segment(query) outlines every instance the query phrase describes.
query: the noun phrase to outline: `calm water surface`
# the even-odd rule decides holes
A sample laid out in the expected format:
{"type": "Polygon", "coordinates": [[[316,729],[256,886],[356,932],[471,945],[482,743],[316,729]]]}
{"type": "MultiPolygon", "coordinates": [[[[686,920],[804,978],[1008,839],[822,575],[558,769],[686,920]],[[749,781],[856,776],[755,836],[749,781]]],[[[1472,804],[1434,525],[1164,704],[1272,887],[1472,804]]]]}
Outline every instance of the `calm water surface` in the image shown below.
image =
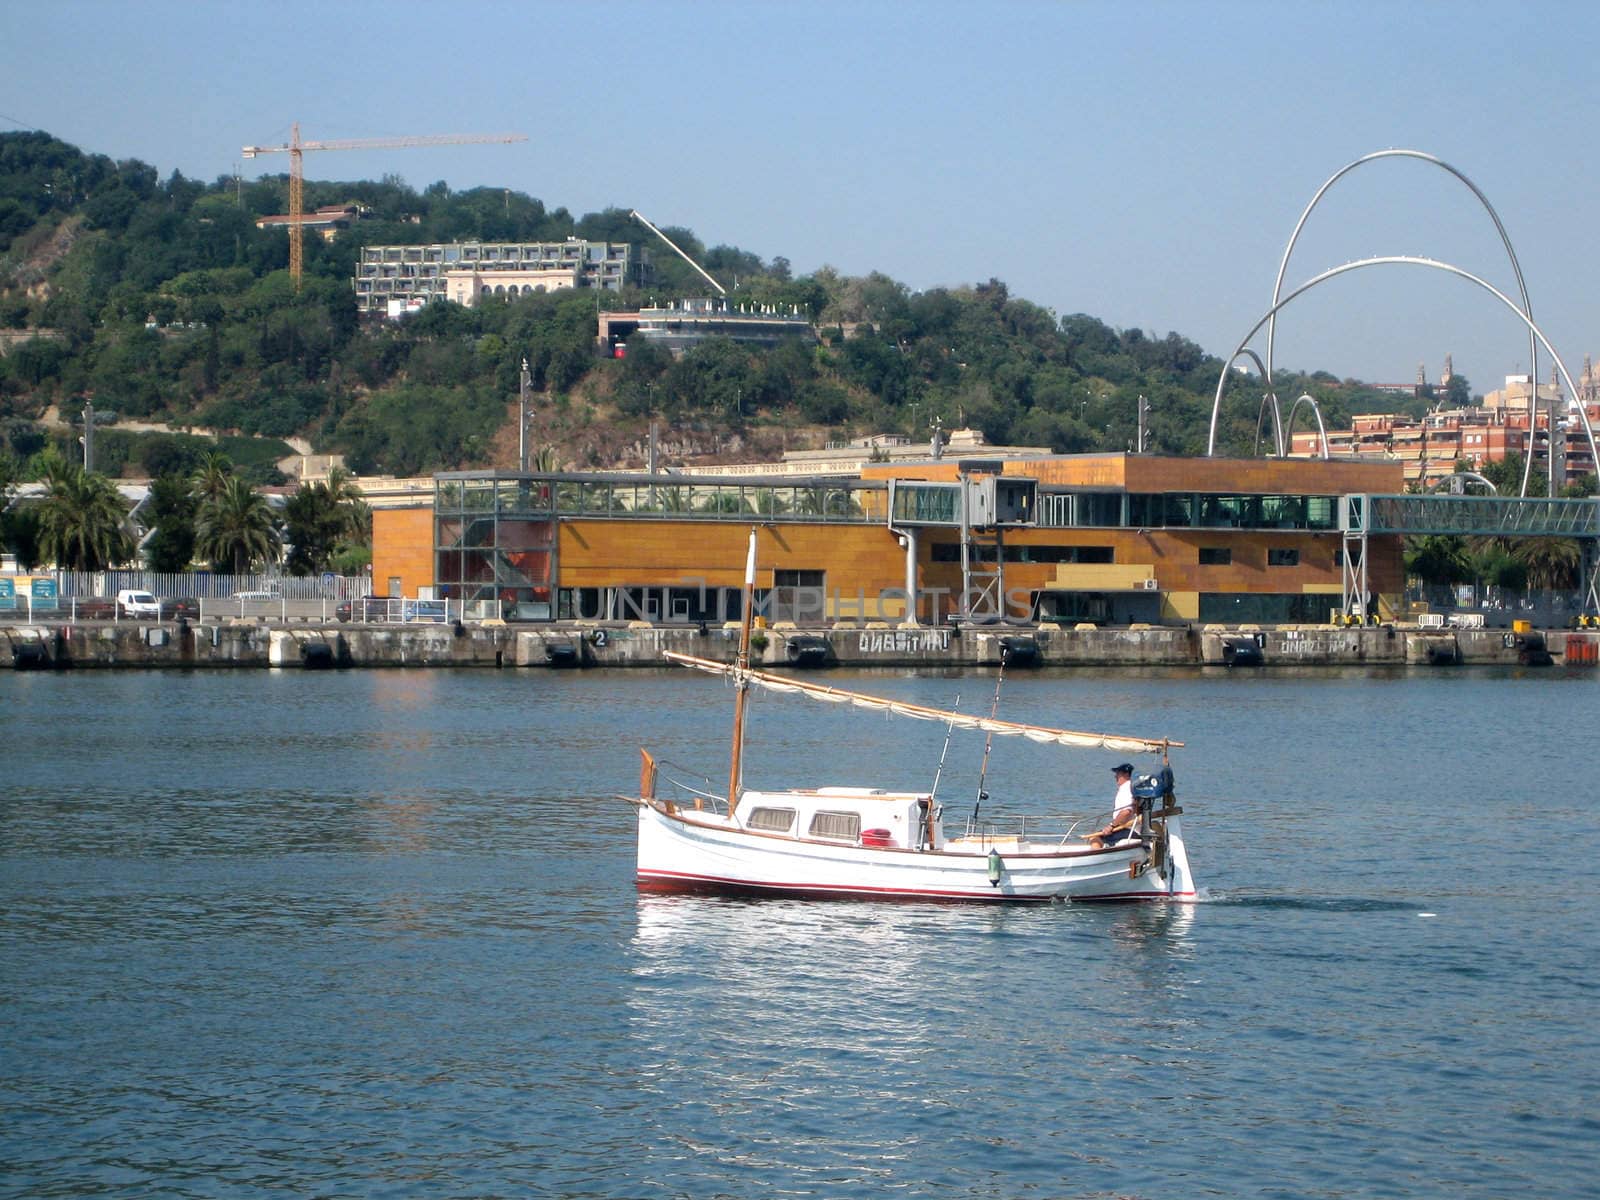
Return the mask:
{"type": "MultiPolygon", "coordinates": [[[[1185,740],[1175,762],[1195,870],[1208,902],[1185,908],[891,906],[641,898],[632,890],[632,811],[613,797],[636,786],[638,743],[714,777],[726,770],[727,694],[721,682],[683,673],[426,672],[0,673],[0,1193],[6,1196],[1119,1197],[1593,1197],[1600,1165],[1600,1044],[1595,965],[1600,832],[1593,760],[1600,677],[1458,669],[1426,673],[1045,672],[1007,680],[1003,716],[1185,740]]],[[[773,697],[756,705],[751,784],[856,782],[927,788],[944,738],[940,728],[773,697]]],[[[1108,756],[997,742],[989,767],[990,807],[1041,813],[1102,810],[1112,790],[1108,756]]],[[[841,685],[986,712],[993,675],[839,674],[841,685]]],[[[983,745],[957,737],[940,788],[952,818],[970,809],[983,745]]]]}

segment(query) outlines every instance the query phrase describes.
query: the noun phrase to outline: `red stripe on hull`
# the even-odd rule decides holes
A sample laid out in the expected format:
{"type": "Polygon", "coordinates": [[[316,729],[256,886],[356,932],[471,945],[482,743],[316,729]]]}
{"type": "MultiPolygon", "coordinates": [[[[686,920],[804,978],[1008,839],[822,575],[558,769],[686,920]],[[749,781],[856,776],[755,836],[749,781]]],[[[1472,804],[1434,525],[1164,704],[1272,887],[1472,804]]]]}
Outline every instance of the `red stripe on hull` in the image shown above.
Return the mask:
{"type": "Polygon", "coordinates": [[[1012,895],[996,891],[992,894],[927,890],[768,883],[710,877],[655,873],[637,876],[637,889],[642,892],[811,898],[964,901],[985,903],[1006,902],[1048,902],[1053,897],[1012,895]]]}
{"type": "MultiPolygon", "coordinates": [[[[1056,898],[1049,895],[1016,895],[996,890],[990,893],[820,885],[781,884],[657,872],[637,875],[637,891],[649,893],[815,898],[996,903],[1047,903],[1056,898]]],[[[1075,902],[1113,902],[1193,900],[1194,893],[1124,893],[1100,896],[1073,897],[1075,902]]]]}

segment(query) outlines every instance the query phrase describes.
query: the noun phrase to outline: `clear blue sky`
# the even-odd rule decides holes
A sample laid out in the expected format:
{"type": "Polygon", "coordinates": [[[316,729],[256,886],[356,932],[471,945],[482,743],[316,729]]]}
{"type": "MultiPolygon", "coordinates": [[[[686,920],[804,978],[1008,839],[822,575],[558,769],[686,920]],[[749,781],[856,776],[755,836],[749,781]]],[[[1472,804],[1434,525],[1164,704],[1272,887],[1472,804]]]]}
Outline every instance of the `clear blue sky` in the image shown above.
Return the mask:
{"type": "MultiPolygon", "coordinates": [[[[807,272],[825,264],[851,275],[878,269],[916,289],[1002,278],[1015,296],[1161,335],[1172,330],[1226,356],[1266,311],[1288,234],[1320,185],[1351,160],[1386,147],[1425,150],[1471,176],[1497,210],[1517,250],[1537,319],[1576,376],[1585,353],[1600,355],[1600,225],[1596,221],[1600,6],[1580,2],[876,3],[148,3],[6,2],[0,9],[0,128],[42,128],[81,147],[201,178],[285,171],[282,155],[240,163],[240,145],[284,141],[295,119],[308,139],[514,130],[527,144],[307,155],[308,176],[511,187],[578,214],[616,204],[807,272]]],[[[1340,276],[1280,317],[1277,364],[1389,382],[1438,377],[1446,353],[1480,392],[1528,365],[1528,335],[1512,313],[1472,284],[1417,267],[1377,267],[1340,276]]],[[[1289,284],[1367,255],[1409,254],[1448,260],[1515,296],[1514,276],[1491,220],[1455,178],[1425,164],[1389,160],[1353,171],[1319,205],[1288,268],[1289,284]]]]}

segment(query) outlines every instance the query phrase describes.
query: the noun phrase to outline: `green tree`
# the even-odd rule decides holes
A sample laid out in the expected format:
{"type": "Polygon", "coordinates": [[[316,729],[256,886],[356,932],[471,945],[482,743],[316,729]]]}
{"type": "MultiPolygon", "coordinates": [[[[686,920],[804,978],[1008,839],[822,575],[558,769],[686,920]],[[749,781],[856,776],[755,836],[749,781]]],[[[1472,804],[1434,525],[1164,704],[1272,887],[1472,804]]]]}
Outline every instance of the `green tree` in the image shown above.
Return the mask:
{"type": "Polygon", "coordinates": [[[47,490],[39,509],[40,553],[64,569],[96,572],[129,560],[135,550],[127,521],[129,507],[110,480],[97,473],[85,472],[75,464],[53,464],[45,482],[47,490]]]}
{"type": "Polygon", "coordinates": [[[1442,585],[1469,582],[1474,578],[1473,565],[1463,539],[1454,535],[1429,535],[1407,540],[1405,555],[1405,572],[1429,584],[1442,585]]]}
{"type": "Polygon", "coordinates": [[[359,494],[344,471],[335,468],[328,481],[304,485],[290,498],[285,507],[285,539],[289,546],[286,567],[292,575],[311,575],[329,569],[333,562],[360,535],[359,494]]]}
{"type": "Polygon", "coordinates": [[[1579,543],[1575,539],[1555,538],[1521,538],[1515,543],[1512,554],[1524,571],[1528,587],[1543,589],[1572,589],[1578,587],[1582,561],[1582,553],[1579,543]]]}
{"type": "Polygon", "coordinates": [[[234,471],[234,464],[228,455],[220,451],[211,451],[204,454],[191,480],[192,491],[201,506],[218,501],[226,491],[234,471]]]}
{"type": "Polygon", "coordinates": [[[148,503],[152,533],[145,543],[144,551],[148,567],[154,571],[170,573],[182,572],[189,566],[194,554],[196,536],[195,522],[199,506],[188,477],[171,473],[159,476],[152,481],[148,503]]]}
{"type": "Polygon", "coordinates": [[[196,522],[196,551],[215,564],[230,564],[234,574],[244,574],[256,564],[273,561],[281,542],[277,522],[265,499],[240,478],[229,478],[219,495],[201,502],[196,522]]]}

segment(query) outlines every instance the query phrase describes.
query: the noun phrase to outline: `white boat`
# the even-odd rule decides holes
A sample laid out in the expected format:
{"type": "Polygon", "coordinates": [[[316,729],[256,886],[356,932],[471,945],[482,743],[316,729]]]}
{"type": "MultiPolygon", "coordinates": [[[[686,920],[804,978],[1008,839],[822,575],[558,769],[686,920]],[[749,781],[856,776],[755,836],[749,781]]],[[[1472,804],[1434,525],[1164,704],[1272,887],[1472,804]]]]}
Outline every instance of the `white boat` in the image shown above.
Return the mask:
{"type": "Polygon", "coordinates": [[[748,658],[756,543],[752,533],[746,576],[745,622],[737,661],[732,665],[670,652],[667,657],[681,665],[729,677],[735,685],[734,734],[726,795],[684,787],[674,796],[659,796],[656,759],[642,749],[638,815],[637,887],[642,891],[970,901],[1194,901],[1195,896],[1168,754],[1182,742],[1063,730],[941,710],[752,670],[748,658]],[[1088,818],[1027,818],[1007,827],[972,822],[957,836],[946,834],[935,794],[848,786],[763,790],[742,788],[741,774],[745,695],[751,686],[979,730],[990,736],[1016,736],[1068,747],[1102,749],[1122,755],[1159,753],[1161,766],[1132,780],[1139,814],[1130,836],[1105,846],[1090,841],[1097,824],[1088,818]]]}

